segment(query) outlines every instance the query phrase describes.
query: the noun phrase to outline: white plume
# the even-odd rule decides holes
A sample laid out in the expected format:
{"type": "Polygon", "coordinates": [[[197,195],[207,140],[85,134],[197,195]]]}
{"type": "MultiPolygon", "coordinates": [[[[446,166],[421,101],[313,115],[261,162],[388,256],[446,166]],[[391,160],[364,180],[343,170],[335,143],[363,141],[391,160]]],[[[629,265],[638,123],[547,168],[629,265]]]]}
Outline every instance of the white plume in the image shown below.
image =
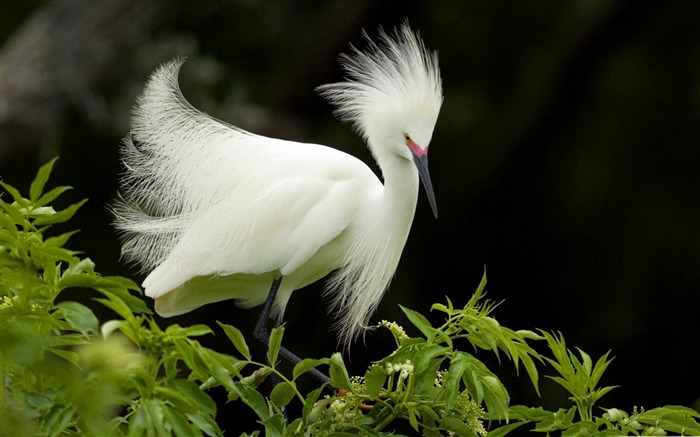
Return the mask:
{"type": "Polygon", "coordinates": [[[133,109],[131,131],[122,144],[122,157],[126,170],[121,179],[120,199],[115,206],[115,226],[123,235],[122,254],[150,273],[144,282],[146,294],[156,300],[156,311],[167,316],[180,314],[209,303],[236,297],[247,307],[263,303],[273,277],[283,275],[276,306],[281,313],[291,293],[337,269],[326,290],[337,320],[340,342],[347,346],[364,329],[392,279],[410,229],[418,194],[418,176],[401,130],[408,120],[426,151],[443,98],[436,54],[428,52],[406,23],[391,36],[380,30],[380,45],[369,42],[366,52],[355,49],[341,59],[349,80],[319,87],[321,94],[334,104],[341,119],[351,121],[365,139],[382,169],[385,186],[361,160],[324,146],[279,140],[255,135],[217,120],[193,108],[180,93],[177,78],[183,59],[176,59],[155,70],[133,109]]]}

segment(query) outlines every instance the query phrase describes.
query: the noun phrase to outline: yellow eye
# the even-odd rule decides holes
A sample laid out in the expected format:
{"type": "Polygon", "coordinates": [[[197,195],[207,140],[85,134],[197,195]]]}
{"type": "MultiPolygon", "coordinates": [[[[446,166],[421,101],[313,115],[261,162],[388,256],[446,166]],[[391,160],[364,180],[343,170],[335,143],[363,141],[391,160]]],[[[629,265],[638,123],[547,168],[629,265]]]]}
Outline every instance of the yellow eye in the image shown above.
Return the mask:
{"type": "Polygon", "coordinates": [[[411,140],[410,136],[406,133],[403,134],[403,135],[406,142],[412,141],[411,140]]]}

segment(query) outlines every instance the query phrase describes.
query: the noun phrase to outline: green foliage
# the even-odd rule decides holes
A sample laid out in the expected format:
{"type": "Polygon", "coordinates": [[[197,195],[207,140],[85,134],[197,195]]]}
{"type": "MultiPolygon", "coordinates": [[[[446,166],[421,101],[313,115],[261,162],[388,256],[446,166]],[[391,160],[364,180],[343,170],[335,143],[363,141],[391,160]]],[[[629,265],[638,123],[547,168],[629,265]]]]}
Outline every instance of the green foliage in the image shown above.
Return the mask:
{"type": "Polygon", "coordinates": [[[379,324],[395,338],[396,349],[368,367],[362,376],[350,376],[339,353],[323,359],[305,359],[295,365],[291,375],[282,374],[276,367],[285,328],[272,330],[266,363],[256,362],[240,329],[219,322],[222,333],[230,340],[236,357],[203,347],[195,338],[214,333],[207,325],[158,327],[141,298],[138,286],[126,278],[99,275],[90,260],[64,247],[75,231],[48,237],[51,228],[69,220],[84,201],[58,211],[49,205],[69,187],[44,191],[54,160],[41,168],[26,199],[12,186],[0,183],[13,201],[1,200],[0,254],[1,258],[0,307],[2,390],[0,398],[0,430],[3,435],[39,435],[220,436],[224,434],[215,420],[218,409],[207,391],[222,386],[231,402],[241,402],[259,417],[259,425],[241,436],[304,436],[393,435],[397,427],[430,437],[449,435],[485,436],[503,436],[518,428],[565,435],[657,435],[667,432],[685,435],[700,434],[697,411],[676,405],[648,410],[635,407],[630,414],[617,408],[595,408],[602,397],[614,387],[597,385],[611,361],[608,353],[595,360],[581,350],[570,351],[561,334],[511,329],[500,325],[492,315],[497,305],[485,298],[486,275],[464,307],[456,309],[451,301],[433,306],[433,310],[445,315],[445,322],[436,328],[419,312],[402,307],[407,318],[421,334],[411,338],[398,323],[383,321],[379,324]],[[517,370],[524,368],[533,387],[538,391],[539,365],[549,365],[554,374],[546,376],[568,391],[572,403],[555,411],[510,404],[509,392],[494,372],[476,356],[485,352],[508,358],[517,370]],[[63,289],[81,288],[87,297],[113,311],[113,319],[101,321],[87,304],[64,299],[63,289]],[[306,394],[299,392],[298,379],[317,366],[328,372],[332,387],[321,386],[306,394]],[[278,382],[271,391],[258,388],[272,374],[278,382]],[[284,407],[297,404],[300,417],[286,417],[284,407]],[[535,346],[549,350],[545,353],[537,352],[535,346]]]}

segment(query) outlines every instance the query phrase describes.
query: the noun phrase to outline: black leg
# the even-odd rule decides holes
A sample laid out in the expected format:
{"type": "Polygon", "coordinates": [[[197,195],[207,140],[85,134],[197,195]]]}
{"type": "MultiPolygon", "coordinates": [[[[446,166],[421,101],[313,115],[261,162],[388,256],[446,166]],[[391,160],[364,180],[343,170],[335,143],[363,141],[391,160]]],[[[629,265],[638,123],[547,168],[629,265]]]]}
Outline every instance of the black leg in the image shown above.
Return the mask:
{"type": "MultiPolygon", "coordinates": [[[[255,338],[267,346],[269,343],[269,333],[267,329],[267,325],[270,313],[278,291],[280,284],[282,280],[282,276],[278,276],[273,281],[266,301],[259,319],[256,325],[254,333],[255,338]]],[[[279,353],[282,357],[293,364],[299,363],[301,359],[281,345],[279,353]]],[[[321,372],[312,368],[309,372],[313,377],[322,383],[330,383],[330,378],[321,372]]],[[[282,318],[278,317],[274,324],[275,329],[282,324],[282,318]]],[[[275,363],[269,363],[272,365],[275,363]]]]}

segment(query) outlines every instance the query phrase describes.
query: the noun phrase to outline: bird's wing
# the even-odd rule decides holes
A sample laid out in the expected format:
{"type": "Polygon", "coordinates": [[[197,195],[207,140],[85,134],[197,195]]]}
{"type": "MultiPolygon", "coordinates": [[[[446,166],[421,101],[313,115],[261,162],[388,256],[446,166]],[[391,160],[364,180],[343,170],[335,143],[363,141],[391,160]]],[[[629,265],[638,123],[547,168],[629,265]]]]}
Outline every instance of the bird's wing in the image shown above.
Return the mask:
{"type": "Polygon", "coordinates": [[[351,222],[354,205],[382,186],[365,164],[348,155],[323,146],[290,142],[255,135],[216,120],[192,107],[182,96],[176,79],[182,62],[177,60],[162,66],[151,77],[133,112],[131,133],[124,143],[123,157],[127,170],[122,179],[122,200],[116,207],[116,226],[126,234],[122,253],[148,270],[155,268],[144,284],[148,295],[156,298],[195,276],[206,274],[257,273],[273,271],[288,273],[304,263],[322,246],[337,237],[351,222]]]}
{"type": "MultiPolygon", "coordinates": [[[[307,163],[291,159],[283,167],[274,165],[268,172],[269,160],[252,180],[235,186],[227,197],[203,211],[190,223],[166,258],[148,277],[144,283],[147,295],[156,298],[194,277],[242,273],[262,274],[272,272],[289,275],[305,264],[319,249],[333,241],[352,223],[356,205],[366,194],[361,179],[349,177],[331,178],[323,174],[301,174],[307,163]],[[280,167],[292,170],[292,175],[279,175],[280,167]]],[[[340,267],[342,253],[335,253],[321,261],[327,271],[340,267]]],[[[232,289],[230,297],[238,297],[232,289]]],[[[319,165],[328,163],[315,162],[319,165]]],[[[310,170],[318,172],[318,168],[310,170]]]]}

